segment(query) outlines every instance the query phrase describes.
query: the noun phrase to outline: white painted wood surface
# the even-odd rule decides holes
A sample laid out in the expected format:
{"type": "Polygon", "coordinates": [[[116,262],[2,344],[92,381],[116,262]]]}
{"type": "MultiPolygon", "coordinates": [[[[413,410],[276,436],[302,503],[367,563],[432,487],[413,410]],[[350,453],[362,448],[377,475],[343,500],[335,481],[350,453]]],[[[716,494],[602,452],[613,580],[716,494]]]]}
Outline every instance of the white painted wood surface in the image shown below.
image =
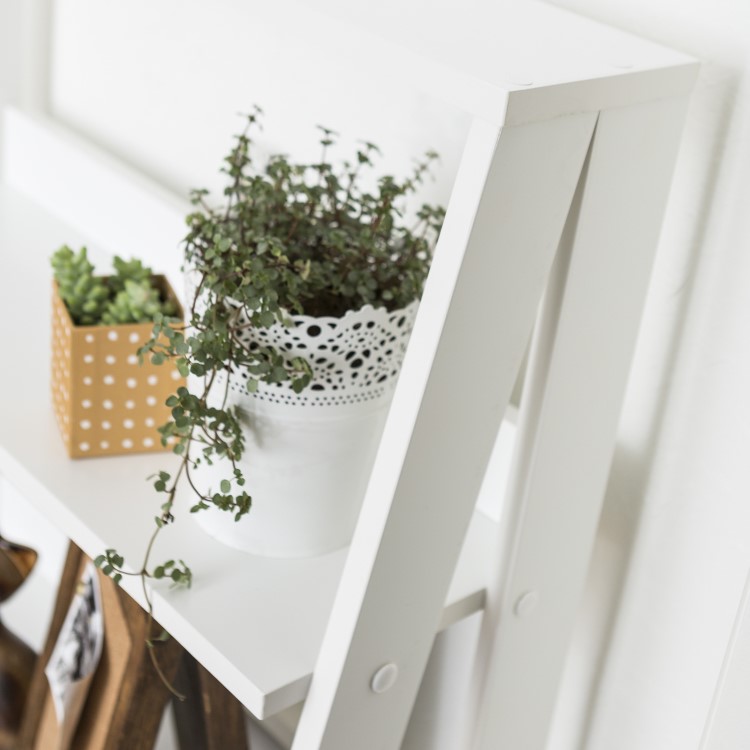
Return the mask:
{"type": "Polygon", "coordinates": [[[305,20],[320,30],[324,37],[355,37],[363,59],[373,58],[372,68],[391,75],[406,76],[439,98],[453,103],[472,114],[500,125],[540,120],[574,112],[591,111],[688,92],[692,86],[694,62],[688,56],[611,27],[535,0],[472,0],[463,4],[447,0],[416,0],[410,3],[408,13],[400,0],[383,0],[375,5],[335,0],[317,0],[307,5],[305,20]],[[318,10],[334,18],[332,24],[318,10]]]}
{"type": "Polygon", "coordinates": [[[399,747],[432,643],[446,588],[521,361],[595,123],[595,115],[585,114],[499,131],[477,120],[471,131],[371,479],[295,741],[294,750],[339,750],[356,737],[359,750],[399,747]],[[369,687],[376,669],[390,662],[400,670],[394,688],[377,695],[369,687]]]}
{"type": "MultiPolygon", "coordinates": [[[[494,552],[504,561],[510,548],[512,565],[501,568],[496,590],[504,596],[544,580],[561,585],[549,598],[561,605],[546,622],[547,630],[509,628],[500,618],[490,686],[485,695],[485,747],[511,737],[509,747],[537,747],[523,743],[545,729],[619,410],[616,390],[623,387],[653,243],[639,244],[639,263],[609,267],[603,244],[625,252],[617,261],[629,260],[622,239],[644,240],[632,218],[643,219],[643,232],[656,231],[676,136],[668,148],[653,154],[661,178],[633,199],[635,181],[609,169],[643,164],[639,145],[627,166],[619,147],[632,142],[626,125],[615,123],[641,107],[654,114],[655,137],[641,133],[647,153],[682,116],[660,100],[687,92],[696,67],[684,56],[538,3],[473,4],[456,15],[445,2],[424,5],[424,15],[403,18],[399,6],[389,0],[363,17],[357,7],[336,0],[319,0],[307,10],[298,5],[292,21],[309,34],[312,31],[338,38],[343,24],[356,30],[357,57],[370,59],[373,74],[406,72],[430,92],[460,106],[479,118],[475,119],[434,268],[353,547],[341,578],[344,552],[306,563],[252,559],[219,548],[187,525],[162,546],[165,556],[194,548],[190,563],[207,572],[190,595],[157,593],[157,617],[258,716],[266,716],[306,697],[313,662],[323,641],[295,747],[301,750],[397,748],[436,628],[483,606],[491,548],[479,539],[506,540],[498,528],[475,515],[446,605],[443,604],[483,475],[576,184],[598,110],[631,105],[601,116],[609,155],[592,161],[555,341],[564,333],[562,345],[547,341],[541,330],[539,359],[550,369],[535,375],[544,401],[529,410],[536,429],[519,464],[534,468],[518,485],[523,487],[522,512],[514,505],[509,527],[514,546],[494,552]],[[611,287],[594,290],[623,308],[626,323],[601,371],[594,366],[603,413],[581,424],[586,440],[570,440],[568,419],[578,420],[564,396],[583,394],[574,367],[592,351],[577,348],[577,331],[586,326],[590,273],[631,274],[632,300],[611,287]],[[577,486],[585,496],[573,521],[566,515],[550,523],[550,498],[559,488],[577,486]],[[553,572],[544,564],[550,548],[564,537],[559,531],[571,523],[581,543],[553,572]],[[540,673],[543,689],[535,696],[534,681],[516,695],[509,688],[545,645],[549,659],[540,673]],[[377,696],[368,691],[372,671],[388,661],[399,665],[399,678],[392,690],[377,696]],[[575,482],[565,487],[566,470],[593,449],[593,468],[579,488],[575,482]],[[590,219],[598,213],[624,223],[622,238],[596,232],[606,223],[590,219]],[[480,362],[472,389],[460,390],[467,362],[480,362]],[[225,638],[226,628],[242,624],[241,637],[225,638]],[[549,457],[565,446],[573,463],[549,457]],[[505,649],[506,635],[515,637],[517,649],[505,649]],[[624,212],[614,196],[625,190],[624,212]]],[[[0,424],[0,470],[66,533],[92,554],[113,545],[134,559],[150,520],[140,478],[162,463],[156,458],[70,464],[56,442],[46,404],[2,404],[8,418],[0,424]]],[[[0,233],[0,242],[29,246],[62,227],[36,208],[5,192],[0,207],[14,214],[0,233]],[[15,221],[18,210],[36,219],[34,232],[24,235],[15,221]]],[[[23,304],[22,292],[46,277],[38,251],[25,268],[27,284],[0,280],[5,305],[23,304]]],[[[1,383],[3,393],[43,390],[43,363],[37,358],[34,378],[9,369],[1,383]]],[[[59,183],[48,193],[52,206],[81,223],[80,203],[58,206],[59,183]]],[[[255,8],[283,23],[291,4],[255,8]]],[[[100,241],[111,234],[113,215],[107,214],[93,234],[100,241]]],[[[23,347],[22,332],[2,332],[7,347],[23,347]]],[[[594,341],[607,347],[604,319],[596,318],[594,341]]],[[[44,305],[34,312],[36,330],[44,330],[44,305]]],[[[39,177],[18,184],[33,192],[39,177]]],[[[115,194],[127,186],[115,179],[115,194]]]]}
{"type": "Polygon", "coordinates": [[[675,160],[687,101],[681,97],[604,111],[599,117],[586,170],[568,223],[534,343],[519,428],[518,451],[507,504],[508,518],[485,617],[477,664],[479,712],[473,748],[544,748],[564,661],[585,578],[614,445],[617,424],[675,160]]]}
{"type": "MultiPolygon", "coordinates": [[[[310,85],[342,80],[338,67],[357,72],[351,86],[367,81],[367,89],[382,98],[391,87],[407,84],[457,108],[498,125],[630,103],[669,94],[678,86],[690,87],[683,68],[690,58],[667,48],[535,0],[412,0],[407,4],[394,0],[369,3],[340,0],[274,0],[249,0],[222,13],[199,0],[183,0],[178,5],[141,1],[112,10],[95,0],[56,0],[55,35],[57,66],[52,75],[56,105],[76,122],[76,115],[101,123],[121,143],[126,135],[106,112],[89,119],[83,110],[95,103],[80,82],[86,80],[118,109],[121,96],[140,102],[139,94],[127,84],[135,76],[145,82],[149,71],[132,57],[140,42],[148,59],[165,30],[184,41],[169,43],[177,54],[178,66],[167,60],[157,71],[169,71],[169,80],[191,103],[195,85],[212,88],[211,65],[193,52],[204,45],[222,46],[214,52],[221,61],[221,81],[230,91],[251,92],[241,50],[248,41],[264,44],[253,35],[260,28],[277,42],[280,58],[291,57],[292,64],[315,72],[310,85]],[[88,38],[87,49],[80,50],[80,26],[88,38]],[[115,95],[105,87],[107,76],[117,83],[115,95]],[[146,6],[150,11],[147,24],[139,23],[146,6]],[[175,72],[185,70],[182,83],[175,72]]],[[[254,60],[263,77],[273,79],[285,61],[254,60]]],[[[141,132],[148,132],[139,119],[123,114],[141,132]]],[[[154,98],[154,118],[162,118],[160,99],[154,98]]],[[[321,93],[323,97],[342,99],[340,94],[321,93]]],[[[182,110],[183,104],[178,96],[173,103],[182,110]]]]}
{"type": "MultiPolygon", "coordinates": [[[[5,186],[0,193],[0,255],[13,258],[13,273],[0,274],[0,307],[5,321],[17,320],[0,328],[0,340],[6,352],[18,352],[24,366],[4,366],[0,372],[0,472],[38,511],[93,557],[108,547],[119,548],[134,567],[140,563],[158,501],[145,477],[175,461],[174,456],[139,456],[71,461],[66,457],[48,399],[48,352],[42,344],[49,332],[50,273],[47,257],[61,242],[80,243],[87,237],[5,186]],[[34,394],[34,398],[20,398],[20,394],[34,394]]],[[[262,718],[304,699],[346,555],[346,549],[312,560],[283,561],[260,558],[227,549],[204,535],[184,508],[177,523],[166,531],[155,552],[160,557],[181,556],[194,568],[196,579],[191,592],[176,592],[160,586],[155,595],[156,615],[160,622],[257,716],[262,718]]],[[[464,563],[456,570],[455,587],[447,599],[442,621],[445,626],[483,607],[494,524],[482,514],[476,515],[464,563]]],[[[142,603],[138,582],[126,578],[124,588],[142,603]]]]}

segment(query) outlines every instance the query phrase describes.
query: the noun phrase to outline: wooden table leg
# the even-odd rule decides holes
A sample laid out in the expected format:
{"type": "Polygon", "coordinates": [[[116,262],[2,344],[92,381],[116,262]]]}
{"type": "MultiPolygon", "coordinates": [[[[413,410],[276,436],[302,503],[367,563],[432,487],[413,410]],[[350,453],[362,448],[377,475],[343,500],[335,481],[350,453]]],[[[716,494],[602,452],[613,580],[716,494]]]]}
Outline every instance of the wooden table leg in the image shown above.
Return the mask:
{"type": "Polygon", "coordinates": [[[244,709],[236,698],[188,653],[184,652],[180,670],[177,679],[177,687],[186,697],[186,701],[172,700],[180,750],[249,750],[244,709]]]}

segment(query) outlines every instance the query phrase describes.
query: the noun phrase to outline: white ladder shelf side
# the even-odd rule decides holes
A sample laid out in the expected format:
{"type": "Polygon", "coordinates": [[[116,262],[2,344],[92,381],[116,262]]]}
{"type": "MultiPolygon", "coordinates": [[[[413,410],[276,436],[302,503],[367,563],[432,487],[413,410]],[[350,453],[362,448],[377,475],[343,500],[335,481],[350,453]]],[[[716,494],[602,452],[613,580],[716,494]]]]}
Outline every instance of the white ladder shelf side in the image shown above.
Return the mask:
{"type": "Polygon", "coordinates": [[[294,750],[347,750],[356,737],[357,750],[395,750],[400,746],[433,641],[440,612],[486,465],[548,278],[550,283],[537,329],[523,406],[525,415],[495,573],[487,604],[472,693],[475,722],[466,728],[466,749],[543,748],[592,545],[615,440],[616,429],[695,66],[683,63],[670,73],[660,70],[651,81],[640,71],[629,94],[618,100],[605,80],[508,94],[504,127],[474,119],[402,374],[293,746],[294,750]]]}
{"type": "Polygon", "coordinates": [[[587,165],[567,225],[536,332],[527,377],[513,471],[506,501],[505,539],[497,547],[500,557],[494,566],[495,582],[489,589],[476,663],[473,697],[481,710],[469,730],[476,735],[475,749],[544,748],[576,613],[580,602],[615,443],[617,426],[687,103],[685,96],[603,111],[599,117],[587,165]]]}
{"type": "MultiPolygon", "coordinates": [[[[306,5],[280,0],[274,5],[256,3],[257,14],[276,14],[279,24],[301,27],[320,47],[354,38],[365,70],[419,79],[423,88],[465,109],[474,118],[418,318],[294,742],[294,750],[396,750],[401,743],[488,459],[535,321],[534,345],[522,406],[522,422],[493,586],[489,592],[473,691],[476,714],[461,750],[542,750],[575,611],[580,596],[612,452],[617,423],[688,96],[698,66],[683,55],[538,2],[475,3],[470,10],[451,2],[434,2],[427,22],[420,14],[404,14],[401,0],[383,0],[377,7],[338,0],[320,0],[306,5]]],[[[155,220],[171,236],[178,212],[161,206],[155,220]]],[[[46,76],[40,75],[37,100],[48,100],[46,76]]],[[[77,528],[78,520],[66,505],[61,511],[68,526],[77,528]]],[[[102,238],[117,224],[109,214],[101,224],[102,238]]],[[[51,191],[56,206],[65,192],[55,186],[51,191]]],[[[183,630],[194,621],[180,616],[176,621],[183,630]]],[[[73,200],[64,202],[65,213],[74,216],[73,200]]],[[[234,662],[220,665],[231,676],[234,662]]]]}
{"type": "Polygon", "coordinates": [[[398,747],[428,658],[446,592],[491,450],[517,374],[592,135],[597,115],[588,113],[501,130],[478,121],[472,128],[399,383],[293,748],[297,750],[343,750],[356,736],[358,750],[398,747]],[[399,670],[397,683],[387,693],[377,694],[369,686],[376,669],[392,662],[399,670]]]}

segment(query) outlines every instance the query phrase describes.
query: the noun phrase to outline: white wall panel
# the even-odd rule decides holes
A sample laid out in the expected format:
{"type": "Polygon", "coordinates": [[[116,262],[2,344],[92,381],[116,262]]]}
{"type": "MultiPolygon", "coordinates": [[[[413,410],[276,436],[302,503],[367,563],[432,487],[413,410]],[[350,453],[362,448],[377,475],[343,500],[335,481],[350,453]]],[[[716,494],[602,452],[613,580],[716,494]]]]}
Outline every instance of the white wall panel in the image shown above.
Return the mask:
{"type": "Polygon", "coordinates": [[[444,156],[439,182],[427,192],[446,201],[468,125],[467,117],[390,77],[379,81],[357,66],[357,38],[341,38],[337,49],[321,49],[300,18],[279,16],[271,3],[189,0],[133,0],[127,3],[103,3],[96,0],[56,0],[52,102],[53,112],[181,194],[191,187],[216,187],[221,181],[218,171],[232,135],[242,127],[237,114],[258,103],[267,113],[263,143],[273,150],[282,150],[307,159],[319,158],[316,123],[339,130],[352,143],[360,138],[376,142],[385,153],[384,166],[402,173],[410,168],[412,158],[432,146],[444,156]]]}
{"type": "Polygon", "coordinates": [[[747,348],[750,226],[745,205],[750,183],[747,49],[750,45],[750,5],[744,0],[687,0],[560,0],[556,3],[670,45],[703,59],[703,68],[692,100],[619,433],[619,444],[611,476],[585,602],[569,658],[566,686],[549,750],[681,750],[698,747],[750,560],[747,538],[750,527],[750,474],[746,457],[750,434],[750,403],[746,385],[750,371],[750,352],[747,348]]]}

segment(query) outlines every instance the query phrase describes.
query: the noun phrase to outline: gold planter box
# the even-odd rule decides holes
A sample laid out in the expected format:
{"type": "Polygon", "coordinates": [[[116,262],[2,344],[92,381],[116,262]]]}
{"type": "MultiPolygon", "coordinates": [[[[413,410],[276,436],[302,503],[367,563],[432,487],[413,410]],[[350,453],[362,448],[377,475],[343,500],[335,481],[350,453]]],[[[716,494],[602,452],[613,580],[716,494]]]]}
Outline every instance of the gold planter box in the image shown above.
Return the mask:
{"type": "MultiPolygon", "coordinates": [[[[136,352],[151,336],[153,323],[107,326],[76,326],[59,294],[55,283],[53,287],[52,326],[52,362],[51,385],[53,406],[68,454],[74,458],[82,457],[164,451],[157,428],[169,419],[171,412],[164,402],[185,381],[171,363],[152,365],[147,356],[139,366],[136,352]]],[[[163,276],[155,276],[154,280],[165,296],[177,304],[179,318],[182,311],[171,287],[163,276]]]]}

